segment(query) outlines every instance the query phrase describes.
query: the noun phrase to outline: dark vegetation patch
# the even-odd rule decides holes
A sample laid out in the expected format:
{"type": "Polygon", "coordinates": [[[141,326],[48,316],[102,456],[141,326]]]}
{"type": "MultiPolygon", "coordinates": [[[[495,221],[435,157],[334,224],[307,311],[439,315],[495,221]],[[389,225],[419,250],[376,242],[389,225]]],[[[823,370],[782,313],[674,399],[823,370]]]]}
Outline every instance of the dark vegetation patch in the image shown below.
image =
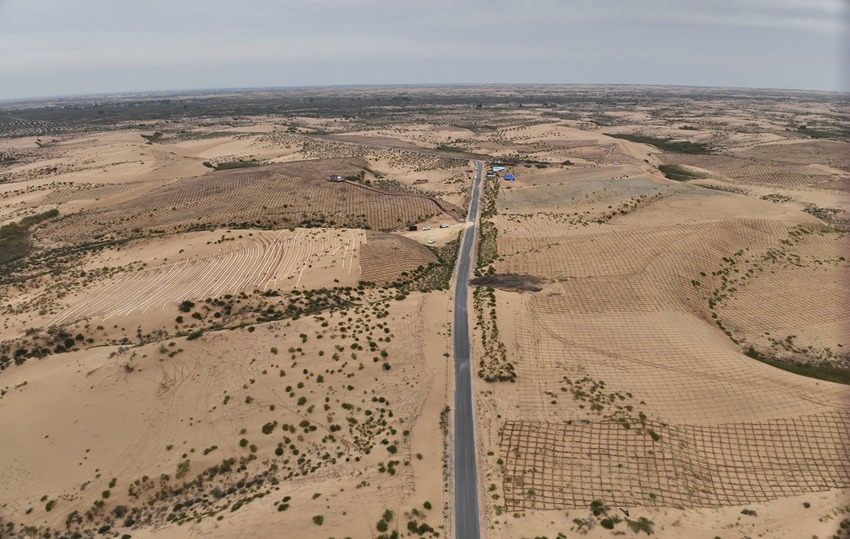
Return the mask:
{"type": "Polygon", "coordinates": [[[433,290],[448,290],[456,261],[460,244],[460,236],[456,239],[451,241],[440,247],[429,247],[430,251],[436,256],[437,262],[430,263],[426,266],[420,266],[412,272],[403,272],[398,280],[390,284],[390,288],[396,288],[402,296],[414,290],[425,292],[433,290]]]}
{"type": "Polygon", "coordinates": [[[494,287],[478,287],[473,290],[473,305],[476,315],[477,323],[481,333],[481,341],[484,349],[484,353],[479,360],[478,376],[488,382],[514,382],[517,375],[514,363],[508,359],[506,347],[499,337],[499,330],[497,322],[496,298],[494,287]]]}
{"type": "Polygon", "coordinates": [[[153,134],[149,135],[141,134],[142,138],[146,139],[148,144],[152,144],[153,142],[157,142],[161,140],[164,136],[162,132],[156,131],[153,134]]]}
{"type": "MultiPolygon", "coordinates": [[[[215,170],[228,170],[252,167],[259,166],[262,164],[258,161],[253,159],[247,160],[238,159],[239,160],[215,164],[211,167],[215,170]]],[[[206,162],[204,164],[209,167],[206,162]]]]}
{"type": "Polygon", "coordinates": [[[449,145],[441,144],[435,148],[435,152],[440,152],[460,155],[464,156],[479,157],[485,157],[470,151],[464,148],[449,145]]]}
{"type": "Polygon", "coordinates": [[[524,274],[511,274],[486,274],[471,280],[470,283],[477,286],[486,286],[506,290],[516,290],[536,292],[542,290],[542,286],[546,281],[536,276],[524,274]]]}
{"type": "Polygon", "coordinates": [[[125,238],[127,239],[98,241],[27,252],[28,256],[15,258],[5,263],[0,263],[3,270],[0,274],[0,285],[23,282],[46,274],[57,275],[64,275],[71,268],[78,264],[87,257],[104,249],[127,243],[137,238],[125,238]]]}
{"type": "Polygon", "coordinates": [[[498,259],[497,228],[493,222],[482,220],[479,226],[479,239],[477,253],[477,261],[476,276],[485,271],[484,268],[489,266],[498,259]]]}
{"type": "Polygon", "coordinates": [[[11,223],[0,227],[0,266],[4,265],[11,261],[23,258],[31,251],[32,247],[29,237],[29,231],[30,227],[59,215],[58,210],[52,208],[52,210],[23,218],[22,220],[16,223],[11,223]]]}
{"type": "Polygon", "coordinates": [[[705,178],[705,175],[690,170],[684,167],[677,165],[659,165],[659,169],[666,178],[673,180],[682,182],[696,179],[705,178]]]}
{"type": "Polygon", "coordinates": [[[713,149],[703,144],[690,141],[684,141],[633,134],[617,134],[605,133],[605,135],[615,138],[646,144],[652,145],[664,151],[674,153],[689,154],[706,155],[714,153],[713,149]]]}
{"type": "Polygon", "coordinates": [[[831,382],[850,385],[850,369],[837,365],[826,362],[806,363],[789,360],[782,360],[762,354],[750,346],[743,353],[753,359],[780,369],[800,375],[831,382]]]}
{"type": "Polygon", "coordinates": [[[839,124],[830,126],[825,126],[825,129],[821,127],[815,128],[805,124],[797,127],[798,132],[813,139],[839,139],[837,140],[847,139],[850,133],[846,127],[839,124]]]}
{"type": "Polygon", "coordinates": [[[807,206],[802,210],[829,224],[836,230],[844,232],[850,230],[850,219],[847,219],[841,208],[829,207],[821,207],[811,204],[807,204],[807,206]]]}

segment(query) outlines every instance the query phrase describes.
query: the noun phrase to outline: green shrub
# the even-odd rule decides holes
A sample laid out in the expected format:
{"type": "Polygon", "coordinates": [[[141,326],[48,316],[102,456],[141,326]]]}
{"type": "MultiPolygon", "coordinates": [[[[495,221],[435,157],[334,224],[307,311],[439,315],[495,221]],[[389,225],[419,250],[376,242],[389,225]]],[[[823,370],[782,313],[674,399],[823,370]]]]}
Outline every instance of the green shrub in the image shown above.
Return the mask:
{"type": "Polygon", "coordinates": [[[609,508],[600,500],[595,500],[591,502],[590,507],[593,515],[598,517],[606,513],[609,508]]]}
{"type": "Polygon", "coordinates": [[[654,522],[650,520],[645,517],[641,517],[637,520],[633,520],[627,519],[627,525],[633,532],[638,533],[642,531],[647,533],[648,535],[652,535],[654,532],[654,522]]]}

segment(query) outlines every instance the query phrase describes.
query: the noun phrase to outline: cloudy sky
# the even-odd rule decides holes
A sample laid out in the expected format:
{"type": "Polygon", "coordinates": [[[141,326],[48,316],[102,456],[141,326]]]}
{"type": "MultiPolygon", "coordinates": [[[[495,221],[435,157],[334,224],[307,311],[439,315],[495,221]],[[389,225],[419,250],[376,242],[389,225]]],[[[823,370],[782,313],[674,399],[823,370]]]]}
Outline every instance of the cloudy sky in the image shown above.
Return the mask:
{"type": "Polygon", "coordinates": [[[846,35],[850,0],[192,0],[0,0],[0,99],[136,91],[247,87],[424,83],[624,83],[787,88],[838,91],[850,91],[845,63],[850,64],[850,41],[846,35]]]}

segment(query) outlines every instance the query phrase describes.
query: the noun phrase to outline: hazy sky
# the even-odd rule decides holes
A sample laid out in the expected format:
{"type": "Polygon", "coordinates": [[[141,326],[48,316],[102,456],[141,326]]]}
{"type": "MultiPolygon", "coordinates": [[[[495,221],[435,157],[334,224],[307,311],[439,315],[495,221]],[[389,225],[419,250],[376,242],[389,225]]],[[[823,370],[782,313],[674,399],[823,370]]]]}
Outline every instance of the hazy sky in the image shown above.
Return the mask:
{"type": "Polygon", "coordinates": [[[848,91],[848,71],[842,66],[850,61],[847,30],[848,0],[185,0],[0,0],[0,99],[113,92],[215,88],[363,84],[448,83],[629,83],[761,87],[848,91]]]}

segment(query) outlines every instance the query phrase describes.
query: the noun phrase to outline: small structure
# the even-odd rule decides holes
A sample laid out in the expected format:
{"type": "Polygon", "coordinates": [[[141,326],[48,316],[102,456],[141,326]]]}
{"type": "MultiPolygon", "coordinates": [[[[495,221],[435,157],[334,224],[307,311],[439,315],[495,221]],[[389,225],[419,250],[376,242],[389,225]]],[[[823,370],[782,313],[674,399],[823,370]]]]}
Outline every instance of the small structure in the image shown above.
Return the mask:
{"type": "Polygon", "coordinates": [[[344,177],[340,175],[330,175],[327,179],[327,181],[332,182],[342,182],[344,181],[344,177]]]}
{"type": "Polygon", "coordinates": [[[486,175],[487,178],[495,178],[496,176],[496,174],[492,172],[488,172],[486,175]]]}
{"type": "Polygon", "coordinates": [[[505,171],[506,169],[505,167],[501,166],[493,166],[492,169],[495,172],[505,171]]]}
{"type": "Polygon", "coordinates": [[[413,224],[408,226],[408,231],[415,231],[418,229],[417,225],[413,224]]]}
{"type": "Polygon", "coordinates": [[[512,174],[506,174],[504,177],[505,181],[515,181],[515,176],[512,174]]]}

